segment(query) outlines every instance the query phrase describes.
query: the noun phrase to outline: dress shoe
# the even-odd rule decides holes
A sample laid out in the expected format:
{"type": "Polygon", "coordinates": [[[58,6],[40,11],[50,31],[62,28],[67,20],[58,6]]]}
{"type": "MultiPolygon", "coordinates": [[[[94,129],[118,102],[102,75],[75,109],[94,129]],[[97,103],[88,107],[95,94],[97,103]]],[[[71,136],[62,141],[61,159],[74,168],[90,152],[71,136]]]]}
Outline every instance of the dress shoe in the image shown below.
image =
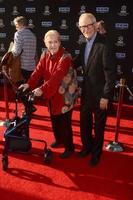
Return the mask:
{"type": "Polygon", "coordinates": [[[65,159],[65,158],[69,158],[74,152],[74,150],[65,150],[60,156],[60,158],[65,159]]]}
{"type": "Polygon", "coordinates": [[[53,149],[54,148],[60,147],[58,146],[62,143],[56,140],[50,145],[53,149]]]}
{"type": "Polygon", "coordinates": [[[100,160],[100,158],[98,157],[92,157],[90,161],[89,160],[89,164],[92,168],[93,167],[97,166],[100,160]]]}
{"type": "Polygon", "coordinates": [[[83,150],[85,149],[81,150],[82,151],[78,152],[77,156],[80,158],[85,157],[90,153],[90,150],[83,150]]]}

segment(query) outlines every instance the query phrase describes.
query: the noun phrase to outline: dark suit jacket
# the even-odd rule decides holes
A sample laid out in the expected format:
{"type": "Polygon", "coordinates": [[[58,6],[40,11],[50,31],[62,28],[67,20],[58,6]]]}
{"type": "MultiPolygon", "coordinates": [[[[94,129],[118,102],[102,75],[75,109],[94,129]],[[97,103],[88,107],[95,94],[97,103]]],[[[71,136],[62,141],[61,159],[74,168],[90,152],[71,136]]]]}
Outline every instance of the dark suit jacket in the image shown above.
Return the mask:
{"type": "Polygon", "coordinates": [[[116,66],[114,56],[114,52],[110,45],[105,37],[97,33],[97,35],[92,46],[92,47],[88,60],[87,65],[85,68],[84,61],[84,57],[85,43],[81,45],[80,53],[76,59],[74,61],[75,67],[82,66],[83,68],[83,76],[84,80],[82,86],[82,90],[83,98],[84,98],[86,94],[91,103],[98,103],[100,99],[101,98],[105,98],[111,100],[113,95],[113,90],[115,85],[116,75],[116,66]]]}

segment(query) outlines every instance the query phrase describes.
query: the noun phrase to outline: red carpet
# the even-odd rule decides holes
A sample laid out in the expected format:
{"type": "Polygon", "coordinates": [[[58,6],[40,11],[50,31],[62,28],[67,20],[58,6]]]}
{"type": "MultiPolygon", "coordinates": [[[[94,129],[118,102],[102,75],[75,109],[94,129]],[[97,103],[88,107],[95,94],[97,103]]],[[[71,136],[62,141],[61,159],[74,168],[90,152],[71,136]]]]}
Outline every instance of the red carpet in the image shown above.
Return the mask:
{"type": "MultiPolygon", "coordinates": [[[[59,154],[63,152],[63,148],[53,149],[54,155],[53,162],[49,165],[44,164],[43,159],[43,153],[44,143],[32,142],[32,151],[27,154],[9,153],[9,166],[7,172],[2,171],[1,155],[0,158],[0,196],[2,200],[30,200],[28,199],[37,200],[133,200],[133,123],[132,119],[121,118],[121,125],[119,133],[119,142],[123,144],[124,148],[124,152],[108,152],[105,147],[110,141],[114,141],[115,135],[115,128],[116,120],[113,116],[108,118],[105,134],[105,140],[104,149],[101,161],[97,167],[93,168],[88,165],[89,157],[81,159],[76,157],[76,153],[70,158],[64,160],[60,159],[59,154]]],[[[36,138],[46,140],[49,146],[53,139],[49,115],[46,108],[40,105],[36,105],[37,109],[31,122],[30,129],[30,136],[36,138]]],[[[76,152],[79,150],[81,146],[79,131],[79,112],[77,108],[73,114],[73,121],[74,141],[76,148],[76,152]]],[[[4,105],[3,101],[0,101],[0,121],[5,119],[4,105]]],[[[3,137],[4,127],[0,127],[0,156],[3,149],[3,143],[2,139],[3,137]]],[[[13,115],[14,104],[10,102],[10,119],[13,115]]],[[[133,108],[129,107],[129,111],[133,113],[133,108]]],[[[20,105],[19,109],[23,108],[20,105]]]]}

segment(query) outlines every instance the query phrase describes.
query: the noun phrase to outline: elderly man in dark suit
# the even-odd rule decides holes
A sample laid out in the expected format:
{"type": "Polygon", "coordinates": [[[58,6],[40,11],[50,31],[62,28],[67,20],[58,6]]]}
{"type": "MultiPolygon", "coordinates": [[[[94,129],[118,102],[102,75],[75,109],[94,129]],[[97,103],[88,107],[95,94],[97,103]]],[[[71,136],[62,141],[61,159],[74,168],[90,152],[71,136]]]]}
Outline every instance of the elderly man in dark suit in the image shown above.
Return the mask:
{"type": "Polygon", "coordinates": [[[82,66],[83,68],[83,79],[81,99],[80,123],[82,146],[82,150],[78,154],[79,157],[83,157],[88,155],[91,151],[91,159],[89,163],[92,166],[96,166],[99,162],[101,155],[103,146],[104,138],[104,131],[107,117],[107,113],[109,109],[111,100],[113,96],[113,92],[115,83],[115,74],[116,76],[115,67],[115,61],[111,47],[107,40],[105,36],[100,35],[97,31],[97,24],[96,19],[94,15],[90,13],[83,13],[79,18],[79,23],[78,27],[86,39],[86,43],[81,45],[80,53],[75,60],[75,67],[82,66]],[[93,132],[93,122],[94,124],[94,135],[93,132]]]}

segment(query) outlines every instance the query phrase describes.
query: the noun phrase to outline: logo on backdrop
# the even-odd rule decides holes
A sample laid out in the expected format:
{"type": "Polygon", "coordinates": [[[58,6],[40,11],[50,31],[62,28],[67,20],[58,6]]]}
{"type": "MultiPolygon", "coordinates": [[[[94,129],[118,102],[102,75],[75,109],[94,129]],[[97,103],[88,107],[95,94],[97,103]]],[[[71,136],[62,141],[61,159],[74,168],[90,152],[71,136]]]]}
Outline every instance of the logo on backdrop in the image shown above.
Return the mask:
{"type": "Polygon", "coordinates": [[[69,41],[69,35],[61,35],[61,41],[69,41]]]}
{"type": "Polygon", "coordinates": [[[20,14],[19,10],[18,12],[18,7],[17,6],[13,6],[12,16],[13,14],[15,16],[20,14]]]}
{"type": "Polygon", "coordinates": [[[5,32],[1,32],[0,34],[0,38],[6,38],[6,34],[7,35],[5,32]]]}
{"type": "Polygon", "coordinates": [[[5,13],[5,9],[6,8],[2,7],[0,9],[0,14],[3,13],[5,13]]]}
{"type": "Polygon", "coordinates": [[[120,52],[116,52],[116,58],[120,60],[127,58],[126,57],[126,53],[120,52]]]}
{"type": "Polygon", "coordinates": [[[86,42],[86,38],[81,34],[80,33],[77,43],[80,44],[81,44],[86,42]]]}
{"type": "Polygon", "coordinates": [[[85,5],[82,5],[80,8],[79,15],[80,15],[86,12],[86,8],[85,5]]]}
{"type": "Polygon", "coordinates": [[[5,52],[5,48],[4,43],[0,43],[0,52],[5,52]]]}
{"type": "Polygon", "coordinates": [[[123,40],[124,40],[123,36],[119,36],[116,43],[115,42],[116,46],[121,47],[125,46],[125,44],[123,40]]]}
{"type": "Polygon", "coordinates": [[[61,22],[60,29],[67,29],[68,27],[66,23],[66,19],[62,19],[61,22]]]}
{"type": "Polygon", "coordinates": [[[129,23],[115,23],[115,28],[118,30],[124,30],[129,28],[129,23]]]}
{"type": "Polygon", "coordinates": [[[120,16],[126,16],[130,13],[127,13],[127,6],[126,5],[122,5],[119,13],[117,14],[120,16]]]}
{"type": "Polygon", "coordinates": [[[70,13],[70,7],[59,7],[59,13],[70,13]]]}
{"type": "Polygon", "coordinates": [[[122,66],[121,65],[117,65],[117,75],[122,75],[123,74],[122,70],[122,66]]]}
{"type": "Polygon", "coordinates": [[[96,13],[109,13],[109,7],[96,7],[96,13]]]}
{"type": "Polygon", "coordinates": [[[14,27],[14,22],[12,21],[10,21],[12,27],[13,25],[14,27]]]}
{"type": "Polygon", "coordinates": [[[75,51],[75,55],[79,55],[80,51],[79,49],[75,49],[74,53],[75,51]]]}
{"type": "Polygon", "coordinates": [[[36,26],[33,24],[33,19],[29,19],[28,23],[28,27],[32,29],[36,26]]]}
{"type": "Polygon", "coordinates": [[[41,23],[41,27],[51,27],[52,25],[52,21],[42,21],[41,23]]]}
{"type": "Polygon", "coordinates": [[[0,28],[6,27],[5,26],[3,20],[4,19],[0,19],[0,28]]]}
{"type": "Polygon", "coordinates": [[[26,13],[36,13],[36,8],[34,7],[26,7],[25,10],[26,13]]]}
{"type": "Polygon", "coordinates": [[[44,8],[43,15],[47,16],[51,14],[50,10],[48,9],[50,9],[49,5],[46,5],[44,8]]]}

